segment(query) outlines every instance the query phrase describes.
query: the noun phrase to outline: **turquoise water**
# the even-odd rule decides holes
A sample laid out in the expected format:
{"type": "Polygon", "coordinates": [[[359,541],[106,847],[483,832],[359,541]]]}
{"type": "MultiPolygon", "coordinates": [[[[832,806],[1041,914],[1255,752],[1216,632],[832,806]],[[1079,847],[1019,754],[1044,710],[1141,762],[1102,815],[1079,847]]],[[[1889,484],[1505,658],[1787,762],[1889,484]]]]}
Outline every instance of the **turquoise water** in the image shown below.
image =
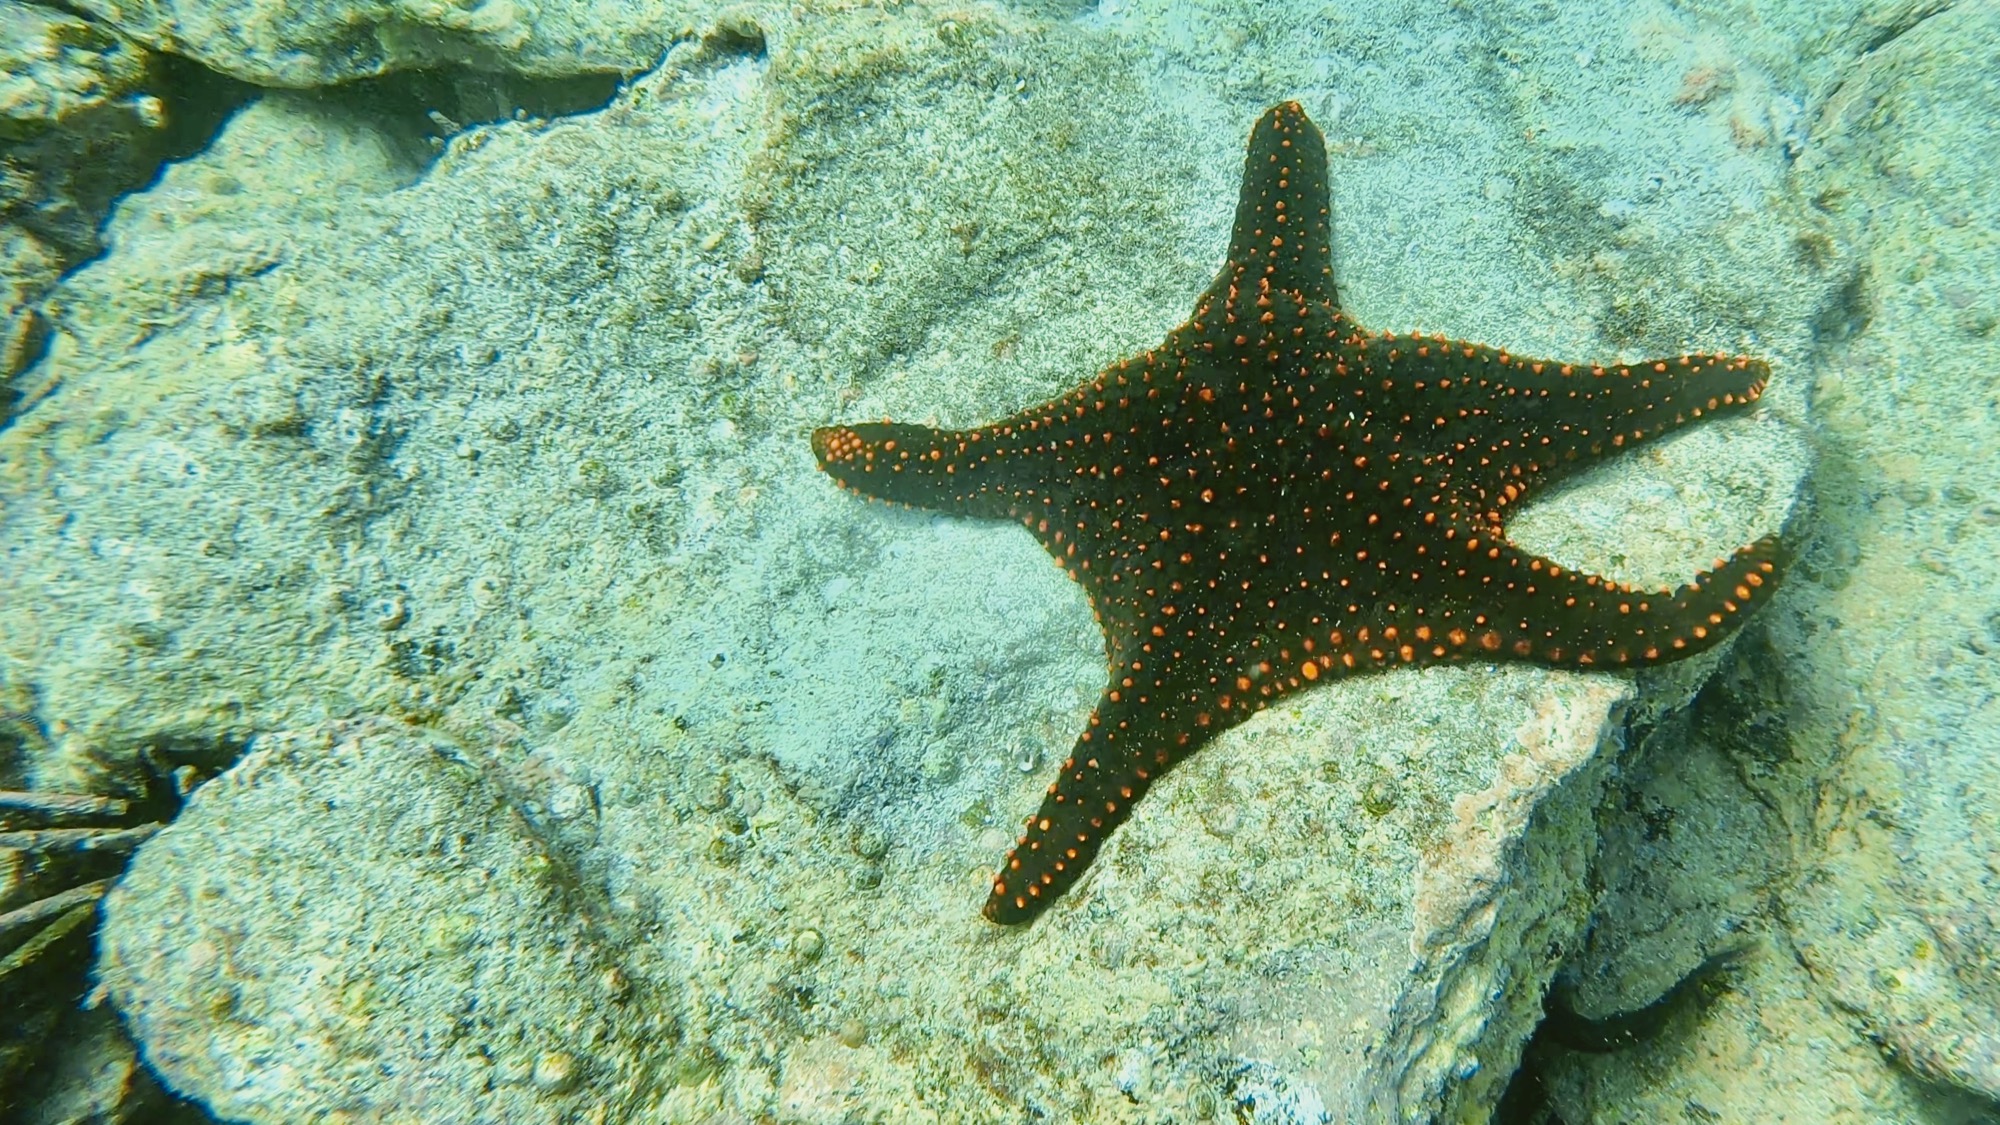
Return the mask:
{"type": "Polygon", "coordinates": [[[7,292],[0,394],[0,1119],[24,1120],[799,1122],[1980,1121],[2000,1120],[1994,719],[2000,478],[1996,449],[1993,6],[1144,4],[618,5],[258,9],[183,2],[149,11],[0,5],[7,292]],[[1501,524],[1525,571],[1432,562],[1501,524]],[[1256,256],[1277,199],[1307,218],[1306,258],[1256,256]],[[1773,568],[1673,591],[1768,534],[1773,568]],[[917,450],[925,484],[877,484],[860,469],[917,450]],[[1252,127],[1285,103],[1296,147],[1259,149],[1252,127]],[[1308,127],[1325,156],[1260,180],[1259,153],[1308,152],[1308,127]],[[1565,406],[1586,380],[1639,414],[1565,406]],[[1028,411],[1038,428],[963,432],[1028,411]]]}

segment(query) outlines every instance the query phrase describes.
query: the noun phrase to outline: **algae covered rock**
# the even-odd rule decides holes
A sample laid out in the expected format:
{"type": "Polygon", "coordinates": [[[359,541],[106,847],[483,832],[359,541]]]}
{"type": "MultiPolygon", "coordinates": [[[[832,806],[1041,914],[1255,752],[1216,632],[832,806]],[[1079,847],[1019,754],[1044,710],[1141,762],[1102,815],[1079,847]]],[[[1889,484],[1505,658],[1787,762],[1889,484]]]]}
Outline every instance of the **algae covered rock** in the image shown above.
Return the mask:
{"type": "Polygon", "coordinates": [[[635,996],[602,915],[531,827],[481,754],[392,723],[362,723],[263,738],[236,766],[198,791],[176,821],[150,844],[105,903],[100,974],[154,1067],[173,1087],[230,1120],[291,1123],[336,1109],[375,1123],[579,1120],[578,1090],[603,1107],[621,1105],[646,1083],[645,1059],[675,1037],[647,997],[635,996]]]}
{"type": "Polygon", "coordinates": [[[0,425],[11,415],[20,392],[12,385],[15,376],[38,356],[46,340],[46,325],[33,305],[62,272],[101,249],[96,230],[117,195],[142,183],[156,165],[166,119],[162,102],[150,91],[155,79],[153,54],[92,21],[60,9],[12,0],[0,0],[0,425]]]}
{"type": "Polygon", "coordinates": [[[220,72],[258,85],[292,87],[326,85],[403,70],[451,65],[550,77],[607,72],[636,72],[655,62],[669,45],[690,32],[693,17],[705,7],[683,0],[523,2],[519,0],[148,0],[84,0],[77,7],[137,42],[193,58],[220,72]]]}
{"type": "Polygon", "coordinates": [[[1825,773],[1802,819],[1813,846],[1798,887],[1785,903],[1791,932],[1819,987],[1901,1060],[1925,1076],[2000,1099],[2000,849],[2000,491],[2000,423],[1993,390],[2000,267],[1995,251],[2000,210],[1990,186],[2000,144],[1989,124],[2000,108],[1990,60],[2000,48],[2000,6],[1963,4],[1921,22],[1860,61],[1823,110],[1810,177],[1852,243],[1854,277],[1815,386],[1824,446],[1839,451],[1843,470],[1820,490],[1827,533],[1789,612],[1774,617],[1778,647],[1798,654],[1787,670],[1790,741],[1825,773]]]}
{"type": "Polygon", "coordinates": [[[100,131],[87,120],[89,115],[115,109],[131,116],[141,125],[157,126],[158,106],[137,93],[148,75],[150,53],[102,26],[58,8],[12,0],[0,4],[0,143],[14,144],[61,129],[77,135],[100,131]]]}
{"type": "Polygon", "coordinates": [[[1814,200],[1823,234],[1810,243],[1848,278],[1815,319],[1820,343],[1811,369],[1814,441],[1824,458],[1810,488],[1818,523],[1790,579],[1733,673],[1702,696],[1689,729],[1664,732],[1628,776],[1621,807],[1605,815],[1598,877],[1607,887],[1584,952],[1567,968],[1591,1017],[1642,1007],[1717,950],[1742,951],[1711,1004],[1668,1021],[1656,1040],[1613,1055],[1561,1055],[1544,1075],[1565,1119],[1649,1120],[1688,1111],[1723,1120],[1971,1122],[1992,1120],[2000,1093],[2000,901],[2000,750],[1993,704],[2000,691],[2000,469],[1993,385],[2000,265],[1993,252],[2000,215],[1988,186],[2000,155],[1990,123],[2000,105],[1989,62],[2000,45],[2000,7],[1969,3],[1944,10],[1882,8],[1888,23],[1821,92],[1797,178],[1814,200]]]}

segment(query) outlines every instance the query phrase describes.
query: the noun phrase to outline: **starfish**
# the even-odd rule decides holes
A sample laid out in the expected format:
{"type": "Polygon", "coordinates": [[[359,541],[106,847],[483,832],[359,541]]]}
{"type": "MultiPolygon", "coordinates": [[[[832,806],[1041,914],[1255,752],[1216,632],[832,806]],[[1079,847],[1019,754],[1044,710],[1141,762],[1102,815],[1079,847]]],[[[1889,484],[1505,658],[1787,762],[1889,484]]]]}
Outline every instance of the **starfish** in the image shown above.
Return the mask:
{"type": "Polygon", "coordinates": [[[1620,451],[1699,419],[1745,408],[1761,396],[1770,368],[1755,358],[1697,355],[1605,366],[1547,362],[1441,337],[1369,332],[1342,313],[1332,273],[1327,165],[1322,136],[1295,101],[1271,107],[1252,129],[1227,261],[1188,319],[1155,348],[1114,364],[1067,395],[983,427],[956,431],[889,422],[821,427],[811,437],[820,466],[842,486],[874,499],[1024,523],[1085,591],[1104,634],[1109,682],[1072,753],[993,881],[984,916],[1001,925],[1030,921],[1071,887],[1154,782],[1207,741],[1293,692],[1340,677],[1439,663],[1513,661],[1582,670],[1634,668],[1683,659],[1717,644],[1772,592],[1783,556],[1778,536],[1765,536],[1675,590],[1641,590],[1530,554],[1507,541],[1504,520],[1526,497],[1620,451]]]}

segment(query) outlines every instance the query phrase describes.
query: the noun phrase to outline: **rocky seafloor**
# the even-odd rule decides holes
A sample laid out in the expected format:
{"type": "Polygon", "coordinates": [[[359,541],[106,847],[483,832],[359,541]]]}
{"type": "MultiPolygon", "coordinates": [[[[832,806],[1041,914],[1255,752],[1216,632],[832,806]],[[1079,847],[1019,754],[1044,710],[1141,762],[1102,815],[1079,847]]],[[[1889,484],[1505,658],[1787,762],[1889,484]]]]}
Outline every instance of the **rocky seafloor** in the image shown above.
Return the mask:
{"type": "MultiPolygon", "coordinates": [[[[109,796],[160,817],[104,897],[93,946],[0,973],[0,1117],[25,1121],[794,1122],[1983,1122],[2000,1120],[2000,761],[1993,744],[2000,672],[1999,137],[2000,3],[1711,4],[750,3],[0,4],[0,261],[0,792],[109,796]],[[1073,894],[1026,930],[980,920],[988,876],[1096,698],[1103,650],[1082,596],[1018,528],[861,506],[816,471],[805,435],[824,422],[888,416],[969,425],[1059,392],[1174,326],[1220,262],[1249,123],[1294,97],[1327,133],[1341,296],[1356,319],[1585,361],[1718,349],[1767,357],[1775,375],[1759,410],[1641,448],[1519,516],[1509,530],[1530,549],[1631,582],[1674,583],[1761,532],[1784,528],[1797,557],[1774,602],[1717,654],[1632,677],[1479,666],[1392,673],[1318,687],[1226,734],[1167,776],[1073,894]]],[[[41,823],[0,851],[0,914],[31,908],[65,872],[41,823]]]]}

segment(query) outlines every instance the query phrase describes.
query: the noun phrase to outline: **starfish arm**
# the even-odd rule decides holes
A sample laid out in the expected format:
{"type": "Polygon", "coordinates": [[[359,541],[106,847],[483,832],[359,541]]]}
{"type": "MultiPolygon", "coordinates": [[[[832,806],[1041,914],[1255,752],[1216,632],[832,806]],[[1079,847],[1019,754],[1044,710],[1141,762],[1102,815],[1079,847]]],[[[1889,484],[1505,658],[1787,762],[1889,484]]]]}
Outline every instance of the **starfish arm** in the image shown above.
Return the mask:
{"type": "Polygon", "coordinates": [[[1338,303],[1332,272],[1327,164],[1323,136],[1296,101],[1286,101],[1270,108],[1254,126],[1247,148],[1244,172],[1227,259],[1217,287],[1238,283],[1253,289],[1261,278],[1272,288],[1292,291],[1306,299],[1338,303]]]}
{"type": "Polygon", "coordinates": [[[1024,493],[1034,493],[1033,486],[1014,483],[1009,463],[989,458],[982,431],[949,431],[913,424],[883,422],[818,428],[812,435],[812,447],[822,469],[843,487],[870,498],[917,507],[981,517],[1011,517],[1019,515],[1024,493]]]}
{"type": "Polygon", "coordinates": [[[1746,617],[1771,597],[1786,561],[1784,544],[1777,535],[1768,535],[1742,548],[1676,590],[1642,591],[1564,567],[1501,542],[1483,562],[1516,576],[1483,596],[1483,624],[1473,628],[1465,656],[1520,660],[1560,667],[1591,668],[1635,667],[1674,662],[1711,648],[1739,627],[1746,617]]]}
{"type": "Polygon", "coordinates": [[[1114,685],[1105,694],[1059,774],[996,875],[983,915],[993,922],[1007,926],[1031,921],[1081,878],[1110,834],[1128,818],[1134,805],[1167,770],[1240,717],[1183,714],[1192,708],[1114,685]]]}
{"type": "Polygon", "coordinates": [[[1386,335],[1371,338],[1364,352],[1361,374],[1415,395],[1437,438],[1450,440],[1444,457],[1475,481],[1501,493],[1491,498],[1497,511],[1531,486],[1552,484],[1612,455],[1710,416],[1745,409],[1760,398],[1771,373],[1766,362],[1746,357],[1687,355],[1632,364],[1578,365],[1518,357],[1499,349],[1468,342],[1386,335]]]}

